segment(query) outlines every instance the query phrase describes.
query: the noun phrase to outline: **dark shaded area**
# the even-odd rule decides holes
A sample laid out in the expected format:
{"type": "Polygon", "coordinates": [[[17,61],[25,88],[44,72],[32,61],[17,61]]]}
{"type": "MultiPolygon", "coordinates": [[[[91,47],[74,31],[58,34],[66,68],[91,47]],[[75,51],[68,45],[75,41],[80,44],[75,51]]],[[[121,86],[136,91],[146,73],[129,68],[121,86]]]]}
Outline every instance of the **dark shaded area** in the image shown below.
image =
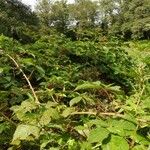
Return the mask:
{"type": "Polygon", "coordinates": [[[39,20],[35,13],[27,6],[18,0],[1,0],[0,3],[0,14],[1,12],[0,20],[1,24],[0,25],[0,34],[3,34],[19,41],[24,44],[34,42],[34,38],[32,34],[31,36],[31,32],[35,32],[38,31],[39,24],[39,20]]]}

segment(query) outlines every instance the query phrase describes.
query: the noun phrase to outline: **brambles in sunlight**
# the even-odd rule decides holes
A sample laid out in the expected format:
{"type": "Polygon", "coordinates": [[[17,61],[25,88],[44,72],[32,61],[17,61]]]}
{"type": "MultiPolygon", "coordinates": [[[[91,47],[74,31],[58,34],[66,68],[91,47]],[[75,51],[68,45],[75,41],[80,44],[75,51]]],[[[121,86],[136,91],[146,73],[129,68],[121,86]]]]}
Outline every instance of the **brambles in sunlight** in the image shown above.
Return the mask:
{"type": "Polygon", "coordinates": [[[76,41],[72,41],[64,36],[51,35],[40,39],[33,44],[26,45],[22,45],[15,41],[4,36],[0,36],[0,49],[2,49],[0,60],[0,102],[0,117],[0,134],[1,132],[0,144],[3,149],[11,148],[47,149],[51,148],[56,149],[84,149],[95,150],[108,148],[114,150],[127,149],[141,149],[145,150],[149,145],[150,140],[149,133],[149,112],[150,108],[149,103],[150,92],[149,85],[149,53],[148,42],[142,43],[135,42],[125,43],[113,39],[108,42],[76,41]],[[24,78],[25,76],[28,78],[40,103],[41,104],[35,104],[33,92],[24,78]],[[18,69],[8,55],[15,60],[23,71],[25,75],[18,69]],[[143,53],[138,56],[137,53],[140,49],[143,53]],[[9,133],[9,137],[4,136],[9,133]]]}
{"type": "Polygon", "coordinates": [[[150,105],[149,101],[150,97],[150,49],[149,34],[150,30],[149,21],[149,0],[102,0],[98,1],[86,0],[77,0],[73,3],[70,3],[66,0],[55,1],[47,0],[37,0],[37,6],[34,11],[18,0],[0,0],[0,86],[0,150],[22,150],[26,149],[31,150],[131,150],[143,150],[150,149],[150,105]],[[131,41],[131,39],[139,39],[142,41],[131,41]]]}

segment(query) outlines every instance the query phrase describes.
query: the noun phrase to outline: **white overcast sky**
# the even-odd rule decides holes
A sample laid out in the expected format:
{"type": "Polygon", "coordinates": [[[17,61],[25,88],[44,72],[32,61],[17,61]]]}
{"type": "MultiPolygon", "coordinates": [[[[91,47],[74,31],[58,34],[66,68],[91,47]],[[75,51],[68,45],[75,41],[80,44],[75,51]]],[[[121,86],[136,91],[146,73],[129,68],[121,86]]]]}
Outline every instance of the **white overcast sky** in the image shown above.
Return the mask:
{"type": "MultiPolygon", "coordinates": [[[[31,7],[33,10],[36,3],[37,0],[21,0],[22,2],[26,4],[31,6],[31,7]]],[[[73,2],[75,0],[68,0],[68,2],[73,2]]]]}
{"type": "Polygon", "coordinates": [[[33,9],[36,3],[36,0],[21,0],[22,2],[26,4],[31,6],[32,8],[33,9]]]}

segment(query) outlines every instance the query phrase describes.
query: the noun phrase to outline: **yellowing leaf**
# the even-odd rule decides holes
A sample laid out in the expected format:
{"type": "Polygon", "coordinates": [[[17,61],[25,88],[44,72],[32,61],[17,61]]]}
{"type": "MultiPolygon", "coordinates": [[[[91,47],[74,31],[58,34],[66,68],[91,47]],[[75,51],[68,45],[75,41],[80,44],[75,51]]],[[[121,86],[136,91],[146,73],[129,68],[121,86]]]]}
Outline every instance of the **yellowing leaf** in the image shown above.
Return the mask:
{"type": "Polygon", "coordinates": [[[91,104],[95,104],[93,99],[89,97],[86,95],[83,96],[83,97],[86,102],[91,104]]]}
{"type": "Polygon", "coordinates": [[[14,111],[16,115],[19,120],[23,121],[25,118],[24,118],[27,112],[31,112],[31,111],[36,109],[37,107],[37,106],[34,101],[26,100],[27,101],[23,101],[21,104],[21,106],[15,106],[11,107],[11,111],[12,109],[14,111]]]}
{"type": "Polygon", "coordinates": [[[112,91],[115,92],[120,92],[121,90],[120,91],[120,86],[115,86],[109,85],[107,88],[107,89],[112,91]]]}
{"type": "Polygon", "coordinates": [[[13,139],[11,144],[16,145],[18,145],[19,144],[21,140],[25,140],[29,141],[35,138],[37,139],[39,136],[40,129],[38,127],[30,125],[24,125],[22,124],[18,126],[13,136],[13,139]],[[31,138],[32,137],[34,138],[31,138]]]}
{"type": "Polygon", "coordinates": [[[21,104],[21,106],[14,106],[10,108],[16,113],[19,111],[19,112],[23,112],[24,113],[29,112],[37,108],[37,106],[34,101],[26,100],[25,102],[24,100],[21,104]]]}
{"type": "Polygon", "coordinates": [[[32,58],[23,58],[21,59],[22,63],[23,63],[30,66],[31,65],[35,66],[34,65],[34,62],[32,58]]]}
{"type": "Polygon", "coordinates": [[[5,70],[2,68],[0,68],[0,74],[5,70]]]}
{"type": "Polygon", "coordinates": [[[83,98],[79,96],[74,98],[70,101],[70,106],[74,106],[72,105],[79,103],[82,99],[83,98]]]}
{"type": "Polygon", "coordinates": [[[75,111],[75,108],[71,107],[69,108],[67,108],[63,111],[62,116],[64,117],[68,117],[71,113],[75,111]]]}
{"type": "Polygon", "coordinates": [[[52,108],[48,108],[43,114],[40,120],[40,124],[43,125],[47,125],[51,120],[52,119],[58,119],[59,117],[59,115],[56,109],[52,108]]]}

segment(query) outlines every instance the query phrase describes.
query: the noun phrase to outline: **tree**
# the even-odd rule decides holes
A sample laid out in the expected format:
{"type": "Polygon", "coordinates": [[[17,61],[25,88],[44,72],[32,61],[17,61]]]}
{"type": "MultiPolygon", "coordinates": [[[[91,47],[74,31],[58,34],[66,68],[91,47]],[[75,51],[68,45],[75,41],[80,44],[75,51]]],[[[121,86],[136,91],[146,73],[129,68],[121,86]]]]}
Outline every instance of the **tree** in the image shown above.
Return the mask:
{"type": "MultiPolygon", "coordinates": [[[[124,32],[126,32],[126,28],[131,30],[133,39],[134,38],[149,38],[150,32],[150,15],[149,17],[150,11],[149,7],[150,5],[150,1],[148,0],[133,0],[128,4],[128,8],[124,13],[124,22],[122,26],[123,33],[124,32]]],[[[125,0],[124,2],[124,8],[125,6],[125,0]]]]}
{"type": "Polygon", "coordinates": [[[69,9],[67,3],[67,1],[66,0],[62,0],[60,1],[56,1],[51,7],[51,12],[50,19],[51,25],[53,25],[57,30],[58,31],[62,33],[66,33],[64,32],[66,31],[68,27],[70,22],[69,21],[69,9]]]}
{"type": "Polygon", "coordinates": [[[70,5],[70,9],[73,11],[70,12],[73,20],[75,20],[77,23],[78,27],[84,28],[85,26],[85,28],[90,27],[94,27],[94,25],[95,25],[98,13],[98,9],[96,8],[98,8],[97,3],[90,0],[76,0],[74,4],[70,5]]]}
{"type": "Polygon", "coordinates": [[[0,3],[0,23],[1,21],[0,28],[0,34],[4,34],[5,35],[10,36],[18,40],[21,40],[22,42],[25,40],[29,39],[29,37],[25,39],[24,40],[26,33],[27,35],[27,30],[33,30],[35,29],[33,28],[38,26],[38,19],[35,13],[31,11],[30,7],[27,6],[20,2],[21,1],[15,0],[1,0],[0,3]]]}
{"type": "MultiPolygon", "coordinates": [[[[113,19],[114,18],[111,24],[109,31],[114,34],[122,34],[125,39],[131,39],[129,38],[140,39],[148,39],[150,34],[150,16],[149,18],[150,11],[149,7],[150,5],[150,1],[148,0],[118,0],[114,3],[117,4],[117,9],[115,9],[115,14],[112,15],[113,19]]],[[[106,6],[108,6],[107,4],[106,6]]]]}
{"type": "Polygon", "coordinates": [[[49,0],[39,0],[36,9],[36,11],[40,19],[42,25],[50,29],[54,29],[61,33],[66,33],[68,29],[72,29],[71,34],[75,32],[80,39],[84,37],[89,37],[93,36],[92,31],[93,33],[96,28],[96,32],[100,30],[103,35],[117,35],[122,36],[126,39],[136,38],[141,39],[149,38],[150,32],[150,16],[149,18],[150,8],[149,10],[150,1],[148,0],[105,0],[94,1],[90,0],[77,0],[72,4],[68,4],[66,0],[57,1],[53,2],[49,0]]]}
{"type": "Polygon", "coordinates": [[[36,11],[41,21],[41,24],[46,27],[49,28],[54,28],[59,32],[64,33],[67,28],[67,27],[69,23],[69,11],[67,3],[67,1],[65,0],[58,1],[52,2],[48,0],[39,0],[37,4],[36,11]]]}
{"type": "Polygon", "coordinates": [[[50,23],[50,19],[51,7],[51,1],[49,0],[38,0],[36,7],[36,10],[35,10],[40,20],[41,24],[47,27],[49,27],[50,23]]]}
{"type": "MultiPolygon", "coordinates": [[[[118,17],[118,13],[120,16],[120,8],[119,1],[121,0],[99,0],[99,14],[100,24],[104,34],[108,34],[111,33],[112,28],[116,22],[116,21],[118,17]]],[[[116,29],[115,31],[117,32],[116,29]]]]}

